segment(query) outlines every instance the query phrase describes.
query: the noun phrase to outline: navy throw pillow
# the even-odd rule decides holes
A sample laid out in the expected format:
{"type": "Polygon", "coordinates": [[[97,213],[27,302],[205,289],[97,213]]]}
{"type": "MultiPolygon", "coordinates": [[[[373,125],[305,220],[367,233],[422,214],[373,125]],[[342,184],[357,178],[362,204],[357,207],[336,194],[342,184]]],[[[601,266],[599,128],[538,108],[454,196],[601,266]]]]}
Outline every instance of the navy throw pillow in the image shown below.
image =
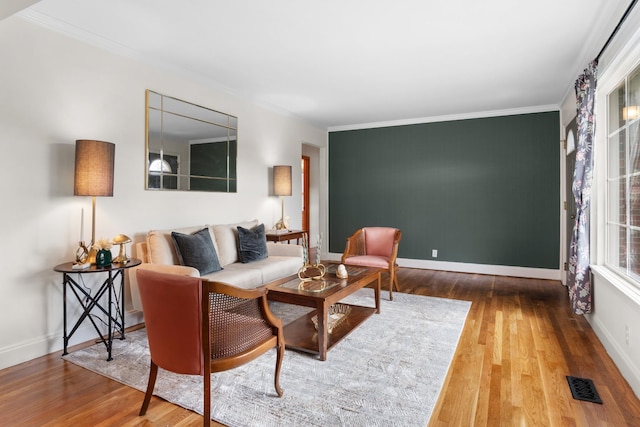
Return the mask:
{"type": "Polygon", "coordinates": [[[222,270],[208,228],[205,228],[191,235],[176,232],[172,232],[171,236],[175,246],[181,265],[189,266],[198,269],[201,275],[205,275],[211,273],[222,270]]]}
{"type": "Polygon", "coordinates": [[[248,263],[267,258],[268,255],[267,250],[265,230],[264,223],[252,228],[253,229],[248,229],[238,226],[239,256],[242,263],[248,263]]]}

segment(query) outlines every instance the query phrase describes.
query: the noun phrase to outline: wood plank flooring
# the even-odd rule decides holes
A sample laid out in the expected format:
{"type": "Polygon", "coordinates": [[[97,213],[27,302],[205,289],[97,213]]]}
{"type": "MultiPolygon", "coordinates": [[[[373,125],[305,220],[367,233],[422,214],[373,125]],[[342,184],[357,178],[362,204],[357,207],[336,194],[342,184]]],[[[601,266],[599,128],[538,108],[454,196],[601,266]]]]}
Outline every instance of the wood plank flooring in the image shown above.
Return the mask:
{"type": "MultiPolygon", "coordinates": [[[[429,426],[640,426],[640,402],[613,363],[585,319],[570,314],[566,290],[559,282],[401,268],[398,275],[401,292],[472,301],[472,306],[450,370],[432,417],[429,426]],[[604,403],[600,405],[572,399],[565,375],[570,375],[592,379],[604,403]]],[[[154,397],[146,416],[137,417],[143,393],[63,361],[59,352],[0,371],[0,424],[10,426],[194,426],[203,424],[201,416],[154,397]]]]}

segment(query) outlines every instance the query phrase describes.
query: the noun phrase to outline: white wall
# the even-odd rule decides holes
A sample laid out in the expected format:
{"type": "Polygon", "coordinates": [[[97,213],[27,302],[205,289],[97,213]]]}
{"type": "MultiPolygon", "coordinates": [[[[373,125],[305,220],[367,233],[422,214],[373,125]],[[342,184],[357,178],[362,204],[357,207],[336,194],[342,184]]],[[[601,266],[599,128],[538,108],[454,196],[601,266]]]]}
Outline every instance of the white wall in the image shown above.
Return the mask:
{"type": "MultiPolygon", "coordinates": [[[[96,237],[112,237],[122,232],[139,241],[147,230],[210,223],[222,223],[257,218],[268,226],[276,222],[280,214],[279,199],[270,195],[270,167],[275,164],[292,164],[294,174],[300,175],[301,141],[320,147],[326,146],[327,133],[302,121],[266,110],[236,96],[206,87],[182,77],[77,41],[14,16],[0,22],[0,138],[5,160],[0,170],[1,218],[0,222],[2,275],[0,283],[0,369],[62,348],[62,307],[61,274],[53,272],[53,266],[73,259],[79,235],[81,208],[85,210],[85,239],[90,233],[91,198],[72,196],[75,139],[98,139],[116,143],[114,197],[97,199],[96,237]],[[144,190],[145,140],[145,89],[150,89],[239,117],[238,192],[234,194],[173,192],[149,192],[144,190]]],[[[293,196],[287,199],[287,211],[301,211],[300,182],[294,181],[293,196]]],[[[88,323],[71,343],[81,342],[93,334],[88,323]]],[[[130,312],[129,324],[137,320],[130,312]]],[[[301,220],[292,218],[296,228],[301,220]]]]}

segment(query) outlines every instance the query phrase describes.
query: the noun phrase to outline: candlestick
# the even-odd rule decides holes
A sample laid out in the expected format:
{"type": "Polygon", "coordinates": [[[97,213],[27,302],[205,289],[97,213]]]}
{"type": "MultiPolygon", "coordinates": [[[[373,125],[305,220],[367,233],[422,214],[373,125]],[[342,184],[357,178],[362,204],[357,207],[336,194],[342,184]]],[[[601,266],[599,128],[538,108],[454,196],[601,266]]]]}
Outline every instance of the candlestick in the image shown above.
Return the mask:
{"type": "Polygon", "coordinates": [[[80,242],[84,242],[83,236],[84,220],[84,208],[81,208],[81,218],[80,235],[80,242]]]}

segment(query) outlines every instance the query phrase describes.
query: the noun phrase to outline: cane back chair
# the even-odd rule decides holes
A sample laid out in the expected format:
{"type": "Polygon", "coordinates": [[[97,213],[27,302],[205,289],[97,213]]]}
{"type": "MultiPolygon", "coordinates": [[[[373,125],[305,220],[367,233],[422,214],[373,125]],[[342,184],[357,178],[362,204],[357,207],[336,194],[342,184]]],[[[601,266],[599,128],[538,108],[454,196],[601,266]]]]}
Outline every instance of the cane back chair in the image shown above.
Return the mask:
{"type": "Polygon", "coordinates": [[[389,276],[389,299],[393,299],[393,287],[399,290],[396,272],[398,268],[396,261],[399,243],[403,234],[399,229],[387,227],[365,227],[358,230],[351,236],[347,240],[346,247],[341,259],[341,262],[346,265],[363,266],[387,269],[389,276]]]}
{"type": "Polygon", "coordinates": [[[211,373],[220,372],[237,367],[254,359],[272,348],[277,348],[274,385],[279,398],[283,393],[279,379],[284,350],[284,339],[281,321],[272,314],[268,306],[265,289],[246,290],[233,287],[229,285],[200,278],[161,273],[150,270],[137,270],[137,275],[148,338],[151,360],[148,386],[139,415],[144,415],[147,411],[157,376],[158,367],[181,374],[202,375],[204,379],[204,425],[209,427],[211,420],[211,373]]]}

